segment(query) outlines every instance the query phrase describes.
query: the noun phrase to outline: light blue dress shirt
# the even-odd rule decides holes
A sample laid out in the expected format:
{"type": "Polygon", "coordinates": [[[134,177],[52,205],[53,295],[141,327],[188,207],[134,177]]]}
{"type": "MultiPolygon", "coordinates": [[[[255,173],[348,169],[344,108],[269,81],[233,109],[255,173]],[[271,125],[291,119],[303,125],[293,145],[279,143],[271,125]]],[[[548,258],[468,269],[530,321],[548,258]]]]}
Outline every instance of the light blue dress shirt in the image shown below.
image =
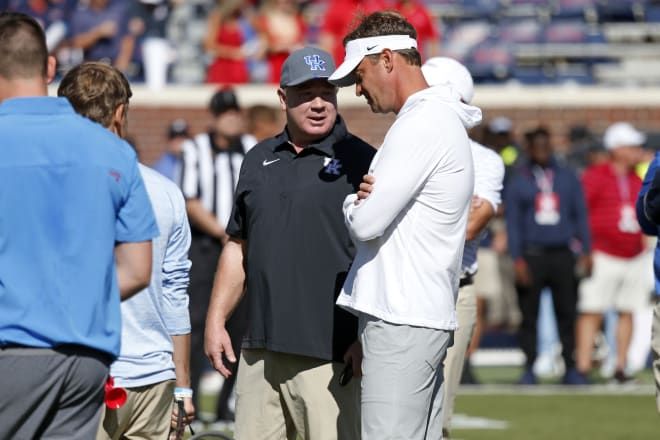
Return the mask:
{"type": "Polygon", "coordinates": [[[129,388],[154,384],[175,378],[173,358],[173,346],[171,335],[189,334],[191,330],[189,314],[187,290],[191,263],[188,257],[190,242],[190,230],[183,197],[179,188],[170,180],[153,170],[140,164],[140,169],[156,218],[161,235],[153,240],[153,258],[151,283],[149,287],[138,293],[121,304],[122,320],[122,344],[119,358],[111,365],[111,374],[114,378],[116,386],[129,388]]]}

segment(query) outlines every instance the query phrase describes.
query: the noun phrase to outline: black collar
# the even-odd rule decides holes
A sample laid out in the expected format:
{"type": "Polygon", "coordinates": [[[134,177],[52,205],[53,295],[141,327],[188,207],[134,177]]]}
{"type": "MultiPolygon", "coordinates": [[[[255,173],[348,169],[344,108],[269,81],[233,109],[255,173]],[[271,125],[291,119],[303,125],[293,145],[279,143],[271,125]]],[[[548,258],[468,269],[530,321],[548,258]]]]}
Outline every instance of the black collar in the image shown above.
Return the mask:
{"type": "MultiPolygon", "coordinates": [[[[348,136],[348,130],[341,116],[338,113],[334,126],[328,135],[314,143],[307,145],[304,149],[314,149],[331,158],[334,154],[334,150],[333,146],[338,142],[348,136]]],[[[277,141],[273,151],[276,151],[286,149],[291,149],[290,138],[287,128],[285,126],[285,130],[276,136],[277,141]]]]}

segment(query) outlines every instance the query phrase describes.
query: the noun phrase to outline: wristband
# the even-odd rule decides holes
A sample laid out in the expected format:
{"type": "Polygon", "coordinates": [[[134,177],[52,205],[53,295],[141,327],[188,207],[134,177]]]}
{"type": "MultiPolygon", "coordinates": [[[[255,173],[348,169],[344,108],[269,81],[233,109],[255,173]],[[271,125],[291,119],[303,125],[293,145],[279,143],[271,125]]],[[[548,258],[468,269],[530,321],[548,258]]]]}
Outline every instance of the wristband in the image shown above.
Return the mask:
{"type": "Polygon", "coordinates": [[[190,388],[182,388],[176,387],[178,388],[174,388],[174,396],[176,400],[177,400],[185,398],[192,398],[193,396],[193,390],[190,388]]]}

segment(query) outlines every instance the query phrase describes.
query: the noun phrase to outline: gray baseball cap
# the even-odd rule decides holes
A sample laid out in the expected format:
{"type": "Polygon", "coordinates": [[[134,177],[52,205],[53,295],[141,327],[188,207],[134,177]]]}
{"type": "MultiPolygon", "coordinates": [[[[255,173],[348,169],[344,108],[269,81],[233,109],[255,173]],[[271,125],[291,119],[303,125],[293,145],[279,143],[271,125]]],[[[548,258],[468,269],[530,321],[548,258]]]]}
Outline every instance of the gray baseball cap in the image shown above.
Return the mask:
{"type": "Polygon", "coordinates": [[[327,79],[335,70],[335,64],[331,55],[327,52],[321,49],[309,46],[307,46],[291,53],[285,61],[282,68],[280,78],[280,86],[283,87],[295,86],[316,78],[323,78],[327,79]]]}

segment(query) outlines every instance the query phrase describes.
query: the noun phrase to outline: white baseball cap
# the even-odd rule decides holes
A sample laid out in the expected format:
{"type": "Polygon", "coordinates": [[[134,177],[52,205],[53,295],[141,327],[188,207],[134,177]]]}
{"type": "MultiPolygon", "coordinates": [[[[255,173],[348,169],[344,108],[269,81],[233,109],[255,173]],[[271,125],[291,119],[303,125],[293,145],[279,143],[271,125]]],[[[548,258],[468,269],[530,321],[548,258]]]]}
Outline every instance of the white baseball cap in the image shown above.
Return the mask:
{"type": "Polygon", "coordinates": [[[397,50],[417,48],[417,44],[416,40],[407,35],[383,35],[356,39],[348,42],[345,47],[345,57],[342,63],[329,78],[329,82],[340,87],[350,86],[356,82],[354,71],[365,56],[377,54],[381,53],[384,49],[397,50]]]}
{"type": "Polygon", "coordinates": [[[646,135],[634,128],[634,126],[627,122],[618,122],[609,126],[604,133],[603,142],[604,145],[607,150],[612,150],[620,147],[629,146],[642,146],[646,141],[646,135]]]}
{"type": "Polygon", "coordinates": [[[498,116],[491,120],[488,125],[488,129],[493,133],[498,134],[507,133],[511,131],[513,125],[511,120],[507,117],[503,116],[498,116]]]}
{"type": "Polygon", "coordinates": [[[446,84],[455,89],[461,97],[462,101],[468,104],[471,102],[474,96],[474,85],[472,77],[470,73],[466,67],[455,59],[447,57],[434,57],[427,60],[421,68],[427,83],[431,86],[446,84]]]}

